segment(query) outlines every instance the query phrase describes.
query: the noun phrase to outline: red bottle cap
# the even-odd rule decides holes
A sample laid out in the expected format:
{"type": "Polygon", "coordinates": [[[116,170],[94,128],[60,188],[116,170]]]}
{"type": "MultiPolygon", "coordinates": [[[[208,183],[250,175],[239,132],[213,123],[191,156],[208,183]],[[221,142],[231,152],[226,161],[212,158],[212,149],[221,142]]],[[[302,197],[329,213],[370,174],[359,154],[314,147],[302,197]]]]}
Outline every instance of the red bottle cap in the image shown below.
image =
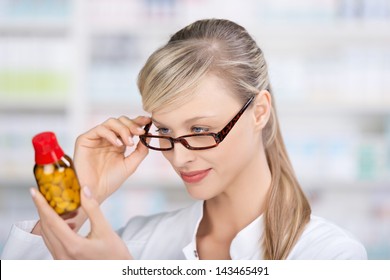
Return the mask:
{"type": "Polygon", "coordinates": [[[41,165],[46,164],[50,164],[59,161],[64,155],[64,153],[57,141],[55,134],[52,132],[44,132],[40,133],[33,137],[32,142],[34,147],[35,153],[35,163],[41,165]]]}

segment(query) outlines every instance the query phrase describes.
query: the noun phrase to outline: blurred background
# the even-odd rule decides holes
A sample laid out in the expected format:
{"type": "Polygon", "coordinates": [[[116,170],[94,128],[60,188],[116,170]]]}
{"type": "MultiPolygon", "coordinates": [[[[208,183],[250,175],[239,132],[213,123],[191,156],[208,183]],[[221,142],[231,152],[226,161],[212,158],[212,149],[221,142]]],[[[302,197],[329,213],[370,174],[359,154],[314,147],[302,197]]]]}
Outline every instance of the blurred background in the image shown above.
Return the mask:
{"type": "MultiPolygon", "coordinates": [[[[0,252],[3,246],[13,221],[38,218],[27,188],[36,185],[32,173],[34,157],[31,139],[38,132],[50,130],[55,132],[61,145],[67,154],[72,155],[74,142],[77,136],[108,118],[124,115],[133,117],[143,113],[136,83],[137,74],[149,55],[168,40],[169,36],[194,20],[211,17],[231,19],[247,28],[264,52],[268,63],[282,129],[290,156],[300,181],[312,204],[314,214],[322,216],[347,229],[359,238],[367,248],[370,259],[390,259],[390,0],[259,0],[237,1],[191,0],[0,0],[0,252]]],[[[101,206],[114,228],[120,227],[132,216],[167,211],[188,205],[191,201],[177,176],[158,152],[151,152],[138,170],[112,198],[101,206]]]]}

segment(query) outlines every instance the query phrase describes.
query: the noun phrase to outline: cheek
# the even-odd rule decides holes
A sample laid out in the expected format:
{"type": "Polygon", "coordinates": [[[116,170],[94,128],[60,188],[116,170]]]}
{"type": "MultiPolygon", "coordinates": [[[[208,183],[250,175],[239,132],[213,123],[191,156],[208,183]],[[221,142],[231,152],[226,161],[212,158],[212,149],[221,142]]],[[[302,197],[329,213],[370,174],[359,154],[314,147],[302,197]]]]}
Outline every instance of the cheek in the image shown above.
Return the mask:
{"type": "Polygon", "coordinates": [[[227,169],[234,174],[235,170],[239,170],[247,164],[253,157],[258,151],[261,146],[261,135],[253,133],[253,131],[244,130],[239,133],[232,135],[228,135],[228,138],[225,139],[216,150],[218,150],[214,158],[217,160],[223,169],[227,169]]]}
{"type": "MultiPolygon", "coordinates": [[[[242,165],[246,164],[248,158],[252,157],[258,143],[256,140],[258,137],[246,131],[236,131],[240,133],[233,133],[226,138],[218,147],[212,149],[201,151],[195,151],[196,155],[194,164],[197,167],[212,167],[219,173],[223,173],[225,175],[232,172],[242,165]]],[[[173,151],[164,151],[166,152],[161,152],[171,165],[173,160],[173,151]]]]}
{"type": "Polygon", "coordinates": [[[244,145],[241,137],[229,137],[218,146],[209,158],[214,162],[212,162],[217,170],[223,172],[223,175],[229,176],[227,175],[233,173],[243,164],[250,153],[250,151],[246,145],[244,145]]]}

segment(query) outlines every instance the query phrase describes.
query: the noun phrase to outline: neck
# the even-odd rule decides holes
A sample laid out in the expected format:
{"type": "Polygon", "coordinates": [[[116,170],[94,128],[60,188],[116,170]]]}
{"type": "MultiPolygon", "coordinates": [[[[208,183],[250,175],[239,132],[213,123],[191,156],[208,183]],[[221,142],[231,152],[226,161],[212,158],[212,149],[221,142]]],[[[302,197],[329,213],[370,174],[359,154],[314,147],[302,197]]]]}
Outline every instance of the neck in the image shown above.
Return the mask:
{"type": "Polygon", "coordinates": [[[264,152],[261,150],[245,168],[227,190],[219,195],[205,202],[204,211],[204,220],[210,232],[216,232],[223,235],[227,238],[233,238],[238,232],[244,228],[263,213],[267,194],[271,184],[271,174],[264,152]]]}

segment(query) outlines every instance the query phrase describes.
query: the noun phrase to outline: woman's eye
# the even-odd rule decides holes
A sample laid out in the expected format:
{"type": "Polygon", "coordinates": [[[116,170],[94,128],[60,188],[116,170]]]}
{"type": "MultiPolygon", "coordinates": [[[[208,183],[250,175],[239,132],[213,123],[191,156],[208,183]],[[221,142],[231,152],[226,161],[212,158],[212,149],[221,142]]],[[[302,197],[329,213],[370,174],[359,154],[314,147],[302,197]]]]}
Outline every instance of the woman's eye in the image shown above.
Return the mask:
{"type": "Polygon", "coordinates": [[[206,133],[210,130],[208,128],[200,127],[193,127],[192,130],[193,133],[206,133]]]}
{"type": "Polygon", "coordinates": [[[170,132],[168,128],[158,128],[157,130],[156,128],[156,133],[157,133],[161,135],[166,135],[170,133],[168,132],[170,132]]]}

